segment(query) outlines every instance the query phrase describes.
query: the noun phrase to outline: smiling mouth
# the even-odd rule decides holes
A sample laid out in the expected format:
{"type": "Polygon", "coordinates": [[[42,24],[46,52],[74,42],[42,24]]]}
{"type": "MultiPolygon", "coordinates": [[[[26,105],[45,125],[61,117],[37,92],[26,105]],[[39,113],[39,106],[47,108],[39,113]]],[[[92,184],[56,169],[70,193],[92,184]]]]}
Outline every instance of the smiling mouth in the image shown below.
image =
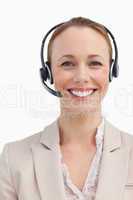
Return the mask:
{"type": "Polygon", "coordinates": [[[76,97],[82,99],[86,98],[93,95],[95,92],[96,91],[98,90],[96,89],[92,89],[85,91],[80,91],[72,89],[68,89],[68,92],[74,97],[76,97]]]}

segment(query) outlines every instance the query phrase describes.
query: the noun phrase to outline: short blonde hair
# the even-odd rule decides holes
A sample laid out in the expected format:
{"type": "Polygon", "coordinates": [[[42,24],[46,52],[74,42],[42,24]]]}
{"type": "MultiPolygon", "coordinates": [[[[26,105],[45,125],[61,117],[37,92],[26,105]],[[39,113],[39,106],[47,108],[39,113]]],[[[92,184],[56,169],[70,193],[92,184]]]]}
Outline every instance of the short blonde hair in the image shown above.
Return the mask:
{"type": "Polygon", "coordinates": [[[67,21],[58,27],[56,28],[51,37],[48,44],[47,59],[50,65],[51,61],[52,47],[53,42],[57,36],[67,29],[68,28],[73,26],[84,27],[89,27],[95,30],[101,34],[106,40],[108,44],[109,48],[110,61],[110,65],[112,61],[112,45],[109,37],[107,31],[103,25],[91,20],[87,18],[81,17],[77,17],[73,18],[68,21],[67,21]]]}

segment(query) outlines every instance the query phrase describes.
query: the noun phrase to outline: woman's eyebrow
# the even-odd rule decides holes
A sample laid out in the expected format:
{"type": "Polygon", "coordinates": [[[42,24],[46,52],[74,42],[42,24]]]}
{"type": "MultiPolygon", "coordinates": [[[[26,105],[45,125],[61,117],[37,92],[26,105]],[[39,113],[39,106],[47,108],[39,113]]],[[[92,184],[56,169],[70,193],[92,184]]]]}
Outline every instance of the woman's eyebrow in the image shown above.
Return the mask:
{"type": "Polygon", "coordinates": [[[102,58],[102,56],[97,54],[92,54],[87,56],[89,57],[87,58],[93,58],[98,57],[102,58]]]}
{"type": "Polygon", "coordinates": [[[74,56],[70,54],[65,54],[67,55],[64,55],[57,60],[59,60],[65,57],[70,58],[74,58],[74,56]]]}
{"type": "MultiPolygon", "coordinates": [[[[64,55],[57,60],[59,60],[65,57],[70,58],[74,58],[75,56],[70,54],[66,54],[64,55]]],[[[89,57],[87,58],[91,58],[100,57],[102,58],[103,57],[97,54],[91,54],[87,56],[89,57]]]]}

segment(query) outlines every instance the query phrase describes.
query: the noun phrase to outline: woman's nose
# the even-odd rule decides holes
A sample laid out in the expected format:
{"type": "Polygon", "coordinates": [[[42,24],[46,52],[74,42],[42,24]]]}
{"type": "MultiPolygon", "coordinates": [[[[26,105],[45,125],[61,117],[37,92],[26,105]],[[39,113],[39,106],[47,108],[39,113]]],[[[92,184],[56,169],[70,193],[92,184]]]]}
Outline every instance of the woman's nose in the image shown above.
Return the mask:
{"type": "Polygon", "coordinates": [[[77,82],[88,82],[91,77],[91,75],[88,68],[86,67],[88,66],[81,66],[80,68],[79,66],[74,75],[74,81],[77,82]]]}

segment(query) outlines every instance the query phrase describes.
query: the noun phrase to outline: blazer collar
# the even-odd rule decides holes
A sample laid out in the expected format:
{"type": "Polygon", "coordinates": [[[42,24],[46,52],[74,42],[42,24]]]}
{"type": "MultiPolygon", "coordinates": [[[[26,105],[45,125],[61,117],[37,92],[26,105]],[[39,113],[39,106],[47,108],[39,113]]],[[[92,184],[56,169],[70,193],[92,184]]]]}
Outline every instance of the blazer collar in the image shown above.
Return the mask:
{"type": "MultiPolygon", "coordinates": [[[[66,200],[65,191],[62,173],[61,168],[61,163],[59,154],[58,149],[59,151],[59,136],[58,123],[57,119],[45,128],[42,133],[40,139],[40,143],[32,145],[33,162],[35,170],[36,177],[41,199],[56,200],[66,200]]],[[[107,120],[105,120],[104,127],[104,135],[103,154],[101,162],[101,168],[99,174],[99,180],[96,193],[96,200],[105,200],[109,199],[114,200],[122,200],[123,198],[122,196],[128,171],[129,151],[129,147],[122,145],[122,137],[120,131],[116,128],[111,125],[107,120]]]]}
{"type": "Polygon", "coordinates": [[[130,149],[131,148],[127,145],[126,147],[126,142],[124,139],[124,134],[110,123],[106,120],[105,121],[105,128],[104,133],[105,133],[104,137],[103,152],[99,174],[99,179],[97,187],[96,195],[95,200],[108,200],[106,199],[115,200],[124,200],[124,193],[125,185],[127,180],[129,163],[130,149]]]}
{"type": "Polygon", "coordinates": [[[113,126],[110,122],[105,119],[104,128],[104,139],[103,150],[109,152],[113,151],[119,148],[120,148],[122,141],[121,134],[120,130],[113,126]]]}
{"type": "MultiPolygon", "coordinates": [[[[121,145],[121,137],[120,130],[113,126],[109,121],[104,118],[104,141],[103,150],[108,151],[112,151],[120,147],[121,145]]],[[[48,148],[52,150],[56,150],[56,148],[59,143],[59,132],[58,121],[58,117],[57,119],[47,126],[46,126],[41,135],[40,139],[40,143],[47,147],[48,148]]]]}
{"type": "Polygon", "coordinates": [[[56,150],[56,148],[59,143],[59,134],[58,121],[58,117],[57,119],[52,122],[52,123],[45,127],[40,138],[40,143],[42,144],[48,148],[52,150],[56,150]]]}

